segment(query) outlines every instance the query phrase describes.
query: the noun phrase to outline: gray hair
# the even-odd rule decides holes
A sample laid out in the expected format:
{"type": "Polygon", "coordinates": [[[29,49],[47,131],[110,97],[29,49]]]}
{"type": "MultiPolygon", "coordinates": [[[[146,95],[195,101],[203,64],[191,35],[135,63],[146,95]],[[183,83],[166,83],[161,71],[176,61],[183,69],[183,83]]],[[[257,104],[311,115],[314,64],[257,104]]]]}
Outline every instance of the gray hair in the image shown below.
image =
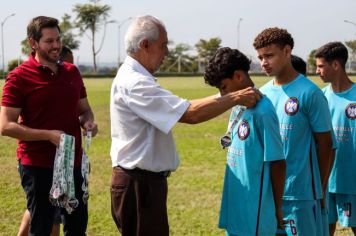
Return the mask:
{"type": "Polygon", "coordinates": [[[140,48],[140,43],[144,40],[154,41],[158,39],[159,37],[160,31],[160,27],[165,28],[164,24],[158,19],[154,17],[149,15],[144,15],[146,16],[141,16],[136,18],[131,24],[128,29],[125,35],[125,40],[124,38],[125,43],[126,51],[128,54],[137,52],[140,48]]]}

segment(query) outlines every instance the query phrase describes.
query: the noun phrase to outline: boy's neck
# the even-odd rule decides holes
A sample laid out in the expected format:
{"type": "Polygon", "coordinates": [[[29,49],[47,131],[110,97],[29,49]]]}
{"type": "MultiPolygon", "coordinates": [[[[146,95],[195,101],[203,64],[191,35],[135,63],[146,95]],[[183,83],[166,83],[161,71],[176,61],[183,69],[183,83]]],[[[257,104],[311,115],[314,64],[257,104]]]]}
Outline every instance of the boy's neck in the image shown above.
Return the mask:
{"type": "Polygon", "coordinates": [[[287,84],[294,80],[298,75],[298,74],[291,65],[287,65],[284,69],[285,70],[282,70],[280,74],[275,76],[274,80],[274,84],[277,85],[282,85],[287,84]]]}
{"type": "Polygon", "coordinates": [[[347,90],[352,87],[353,83],[349,78],[346,73],[343,73],[332,81],[331,85],[334,92],[339,93],[347,90]]]}

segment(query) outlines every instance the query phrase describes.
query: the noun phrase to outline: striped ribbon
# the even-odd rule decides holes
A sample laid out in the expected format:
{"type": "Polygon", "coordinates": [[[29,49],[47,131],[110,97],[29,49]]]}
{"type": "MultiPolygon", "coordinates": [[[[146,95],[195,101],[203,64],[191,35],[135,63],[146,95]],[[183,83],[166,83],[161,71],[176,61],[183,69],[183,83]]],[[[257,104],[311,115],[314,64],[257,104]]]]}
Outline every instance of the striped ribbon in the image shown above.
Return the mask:
{"type": "Polygon", "coordinates": [[[65,134],[61,134],[61,138],[60,143],[56,150],[53,172],[53,178],[52,185],[49,198],[53,205],[65,208],[70,215],[78,205],[78,201],[75,197],[75,190],[73,170],[74,170],[75,144],[75,137],[70,135],[65,134]]]}

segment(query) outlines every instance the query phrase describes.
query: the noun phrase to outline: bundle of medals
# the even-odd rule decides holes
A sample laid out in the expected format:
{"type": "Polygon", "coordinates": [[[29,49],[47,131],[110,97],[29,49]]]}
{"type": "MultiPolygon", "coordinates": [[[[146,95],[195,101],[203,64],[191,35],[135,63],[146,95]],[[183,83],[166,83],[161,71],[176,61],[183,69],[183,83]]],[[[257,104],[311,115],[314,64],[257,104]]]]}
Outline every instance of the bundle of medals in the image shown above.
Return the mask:
{"type": "Polygon", "coordinates": [[[89,190],[88,188],[89,184],[89,180],[90,166],[89,159],[87,155],[87,153],[89,149],[91,143],[91,139],[92,135],[91,131],[87,131],[87,133],[85,137],[85,145],[83,150],[81,167],[81,171],[83,178],[82,191],[83,189],[83,201],[86,205],[89,197],[89,190]]]}
{"type": "MultiPolygon", "coordinates": [[[[75,143],[75,139],[72,135],[62,134],[59,146],[56,151],[56,154],[54,162],[53,174],[53,178],[52,185],[49,198],[52,204],[52,205],[61,207],[66,209],[66,210],[70,215],[78,205],[79,203],[75,196],[75,189],[73,171],[74,171],[75,143]]],[[[86,205],[89,195],[88,189],[89,167],[89,160],[86,154],[91,142],[91,132],[87,132],[85,143],[85,150],[83,150],[82,159],[81,171],[83,178],[82,190],[84,191],[83,197],[83,201],[86,205]]]]}
{"type": "Polygon", "coordinates": [[[244,106],[237,106],[236,108],[238,111],[235,117],[232,122],[229,122],[229,125],[226,134],[221,138],[220,143],[223,149],[224,149],[230,146],[232,142],[231,138],[231,134],[234,127],[236,126],[242,115],[247,108],[244,106]]]}
{"type": "Polygon", "coordinates": [[[65,134],[61,134],[61,138],[59,146],[56,151],[56,154],[54,162],[53,177],[52,186],[50,192],[50,200],[54,206],[57,206],[65,208],[69,214],[78,206],[78,201],[75,197],[75,191],[73,171],[74,165],[75,147],[75,139],[73,136],[65,134]]]}

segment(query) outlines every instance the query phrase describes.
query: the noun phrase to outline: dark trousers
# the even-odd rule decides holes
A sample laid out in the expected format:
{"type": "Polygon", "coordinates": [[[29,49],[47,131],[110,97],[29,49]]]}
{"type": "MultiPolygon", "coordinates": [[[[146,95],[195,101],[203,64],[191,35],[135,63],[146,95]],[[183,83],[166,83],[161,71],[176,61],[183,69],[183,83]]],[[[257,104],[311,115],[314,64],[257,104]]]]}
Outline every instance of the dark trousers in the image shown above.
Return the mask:
{"type": "Polygon", "coordinates": [[[165,236],[169,235],[169,229],[166,203],[167,201],[167,177],[152,172],[137,170],[127,170],[120,167],[114,167],[113,169],[111,183],[111,201],[112,215],[117,227],[123,236],[165,236]]]}
{"type": "MultiPolygon", "coordinates": [[[[22,185],[25,191],[27,200],[27,209],[29,210],[31,217],[29,236],[45,236],[50,235],[52,228],[55,209],[49,201],[49,193],[52,185],[53,169],[36,167],[19,164],[19,169],[22,185]]],[[[61,212],[63,216],[63,230],[65,236],[79,236],[86,235],[86,230],[88,219],[88,214],[87,205],[83,203],[82,197],[83,193],[81,187],[83,180],[80,168],[76,168],[74,171],[75,193],[79,203],[78,207],[69,215],[64,208],[61,208],[61,212]]]]}

